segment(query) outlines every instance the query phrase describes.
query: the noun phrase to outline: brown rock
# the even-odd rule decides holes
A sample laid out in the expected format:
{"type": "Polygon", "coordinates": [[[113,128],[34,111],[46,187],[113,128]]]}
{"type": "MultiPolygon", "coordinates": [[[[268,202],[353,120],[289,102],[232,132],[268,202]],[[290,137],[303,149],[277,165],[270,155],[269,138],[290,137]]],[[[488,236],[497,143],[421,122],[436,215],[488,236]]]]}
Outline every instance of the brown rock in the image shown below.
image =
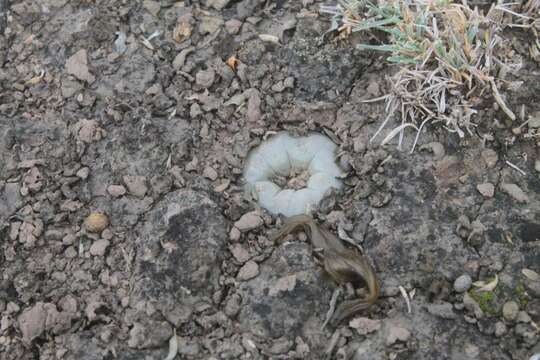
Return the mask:
{"type": "Polygon", "coordinates": [[[65,68],[67,73],[74,76],[78,79],[86,82],[90,84],[94,82],[95,78],[89,71],[88,67],[87,52],[85,49],[81,49],[69,58],[66,62],[65,68]]]}
{"type": "Polygon", "coordinates": [[[94,212],[89,215],[85,220],[84,224],[87,231],[93,233],[99,233],[105,229],[108,226],[109,222],[108,218],[105,214],[101,213],[94,212]]]}

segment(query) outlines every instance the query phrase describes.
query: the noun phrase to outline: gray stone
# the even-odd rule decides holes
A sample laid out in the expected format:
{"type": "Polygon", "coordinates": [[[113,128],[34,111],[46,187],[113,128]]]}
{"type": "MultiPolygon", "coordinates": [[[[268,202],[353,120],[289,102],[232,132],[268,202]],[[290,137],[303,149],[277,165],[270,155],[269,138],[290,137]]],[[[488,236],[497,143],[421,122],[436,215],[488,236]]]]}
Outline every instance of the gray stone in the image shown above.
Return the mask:
{"type": "Polygon", "coordinates": [[[514,301],[507,301],[503,306],[502,311],[504,319],[508,321],[512,321],[516,320],[517,317],[519,312],[519,305],[514,301]]]}
{"type": "Polygon", "coordinates": [[[137,255],[135,267],[134,298],[154,301],[156,308],[162,310],[165,314],[180,303],[188,305],[201,298],[210,298],[219,287],[218,282],[220,267],[227,239],[227,224],[221,213],[221,209],[204,193],[188,190],[180,190],[166,195],[148,214],[136,240],[137,255]]]}
{"type": "Polygon", "coordinates": [[[529,202],[529,198],[525,193],[518,185],[511,183],[504,183],[500,185],[501,190],[508,194],[511,197],[516,201],[520,203],[527,203],[529,202]]]}
{"type": "Polygon", "coordinates": [[[427,308],[428,312],[433,315],[446,319],[454,319],[458,316],[454,313],[453,309],[452,304],[451,304],[447,302],[442,302],[444,303],[436,304],[429,304],[427,308]]]}
{"type": "Polygon", "coordinates": [[[62,79],[61,90],[62,96],[65,98],[69,98],[83,89],[85,87],[79,81],[68,79],[64,79],[63,81],[62,79]]]}
{"type": "Polygon", "coordinates": [[[203,176],[213,181],[217,179],[218,178],[218,174],[216,170],[209,166],[207,166],[203,171],[203,176]]]}
{"type": "Polygon", "coordinates": [[[90,84],[95,81],[95,76],[90,73],[88,66],[87,52],[85,49],[81,49],[69,58],[66,62],[66,72],[74,76],[78,79],[86,82],[90,84]]]}
{"type": "Polygon", "coordinates": [[[517,316],[516,321],[519,323],[528,323],[532,320],[530,316],[524,311],[519,311],[517,316]]]}
{"type": "Polygon", "coordinates": [[[148,189],[146,185],[146,178],[143,176],[135,176],[127,175],[122,178],[130,194],[139,197],[143,197],[147,194],[148,189]]]}
{"type": "Polygon", "coordinates": [[[228,33],[232,35],[238,33],[242,25],[242,22],[236,19],[232,19],[225,22],[225,28],[228,33]]]}
{"type": "Polygon", "coordinates": [[[196,81],[196,84],[204,88],[209,88],[213,83],[215,79],[216,74],[214,70],[210,68],[206,70],[202,70],[198,71],[195,77],[196,81]]]}
{"type": "Polygon", "coordinates": [[[83,180],[87,179],[89,175],[90,171],[88,167],[83,167],[77,171],[76,176],[82,179],[83,180]]]}
{"type": "Polygon", "coordinates": [[[503,321],[498,321],[495,325],[495,335],[496,337],[500,337],[507,333],[507,328],[503,321]]]}
{"type": "Polygon", "coordinates": [[[476,188],[481,195],[487,198],[490,198],[494,196],[495,188],[493,184],[489,183],[485,183],[481,184],[478,184],[476,188]]]}
{"type": "Polygon", "coordinates": [[[21,187],[19,183],[6,183],[2,189],[0,189],[0,223],[3,224],[12,213],[22,206],[22,197],[20,193],[21,187]]]}
{"type": "Polygon", "coordinates": [[[261,99],[260,95],[258,91],[254,89],[253,89],[249,93],[246,116],[248,121],[253,123],[259,121],[261,118],[261,99]]]}
{"type": "Polygon", "coordinates": [[[227,302],[224,310],[225,314],[230,317],[234,317],[237,315],[241,308],[242,301],[241,297],[237,294],[233,294],[227,302]]]}
{"type": "Polygon", "coordinates": [[[472,279],[469,274],[464,274],[460,276],[454,281],[454,282],[453,286],[455,291],[459,293],[461,293],[465,292],[470,289],[470,288],[472,284],[472,279]]]}
{"type": "Polygon", "coordinates": [[[110,195],[114,197],[118,197],[122,196],[126,194],[126,190],[124,186],[120,185],[111,185],[107,187],[107,191],[110,195]]]}

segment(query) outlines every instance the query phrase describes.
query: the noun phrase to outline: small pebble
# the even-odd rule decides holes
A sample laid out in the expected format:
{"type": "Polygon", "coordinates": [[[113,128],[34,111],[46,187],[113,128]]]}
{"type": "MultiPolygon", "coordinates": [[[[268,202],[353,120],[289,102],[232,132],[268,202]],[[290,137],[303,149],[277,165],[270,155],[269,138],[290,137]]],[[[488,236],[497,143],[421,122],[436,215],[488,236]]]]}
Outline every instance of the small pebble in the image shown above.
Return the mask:
{"type": "Polygon", "coordinates": [[[94,256],[103,256],[105,253],[110,243],[108,240],[103,239],[99,239],[92,244],[89,250],[90,254],[94,256]]]}
{"type": "Polygon", "coordinates": [[[259,273],[259,268],[257,263],[253,261],[249,261],[243,265],[240,269],[236,278],[240,281],[245,281],[256,277],[259,273]]]}
{"type": "Polygon", "coordinates": [[[237,315],[241,308],[242,299],[241,298],[238,294],[233,294],[230,298],[226,303],[225,308],[224,310],[226,315],[230,317],[233,317],[237,315]]]}
{"type": "Polygon", "coordinates": [[[93,233],[100,233],[107,227],[109,223],[108,218],[105,214],[94,212],[96,213],[91,213],[86,219],[84,224],[87,231],[93,233]]]}
{"type": "Polygon", "coordinates": [[[125,187],[121,185],[111,185],[107,187],[107,191],[111,196],[116,197],[120,197],[124,195],[125,195],[126,191],[125,187]]]}
{"type": "Polygon", "coordinates": [[[380,329],[381,325],[381,320],[375,320],[365,317],[358,317],[353,319],[349,322],[349,326],[357,331],[359,335],[364,336],[368,334],[376,331],[380,329]]]}
{"type": "Polygon", "coordinates": [[[480,352],[480,351],[479,347],[473,344],[469,343],[466,343],[464,347],[464,351],[468,359],[475,359],[479,358],[480,352]]]}
{"type": "Polygon", "coordinates": [[[218,178],[218,174],[216,171],[216,170],[209,166],[207,166],[203,171],[203,176],[213,181],[217,179],[218,178]]]}
{"type": "Polygon", "coordinates": [[[84,180],[88,178],[89,174],[89,168],[85,167],[83,167],[77,171],[76,176],[84,180]]]}
{"type": "Polygon", "coordinates": [[[231,245],[230,248],[229,248],[233,256],[238,262],[243,263],[247,262],[251,257],[249,252],[245,249],[243,245],[242,245],[238,243],[231,245]]]}
{"type": "Polygon", "coordinates": [[[236,19],[232,19],[225,22],[225,28],[228,33],[232,35],[237,34],[239,31],[243,23],[236,19]]]}
{"type": "Polygon", "coordinates": [[[78,253],[74,246],[69,246],[64,252],[64,256],[69,259],[71,259],[77,257],[78,253]]]}
{"type": "Polygon", "coordinates": [[[507,328],[503,321],[498,321],[495,325],[495,335],[496,337],[500,337],[506,334],[507,330],[507,328]]]}
{"type": "Polygon", "coordinates": [[[111,240],[113,238],[113,234],[111,230],[110,229],[106,229],[102,231],[101,237],[106,240],[111,240]]]}
{"type": "Polygon", "coordinates": [[[513,321],[517,318],[519,311],[519,305],[514,301],[509,301],[504,304],[502,311],[504,319],[508,321],[513,321]]]}
{"type": "Polygon", "coordinates": [[[236,222],[235,222],[234,226],[241,232],[246,232],[257,228],[263,225],[264,222],[257,212],[253,211],[245,214],[236,222]]]}
{"type": "Polygon", "coordinates": [[[197,72],[195,77],[196,79],[196,83],[202,87],[207,88],[209,88],[213,83],[215,79],[215,72],[214,70],[210,68],[211,69],[203,70],[197,72]]]}
{"type": "Polygon", "coordinates": [[[146,178],[143,176],[135,176],[127,175],[122,178],[130,194],[139,197],[144,197],[148,190],[146,183],[146,178]]]}
{"type": "Polygon", "coordinates": [[[536,159],[538,160],[535,160],[534,169],[538,172],[540,173],[540,159],[536,159]]]}
{"type": "Polygon", "coordinates": [[[398,341],[404,342],[408,341],[411,335],[409,330],[403,327],[399,326],[392,326],[387,330],[386,345],[388,346],[392,345],[398,341]]]}
{"type": "Polygon", "coordinates": [[[479,193],[483,196],[487,198],[490,198],[494,196],[495,188],[493,184],[489,183],[484,183],[482,184],[478,184],[476,187],[479,193]]]}
{"type": "Polygon", "coordinates": [[[236,242],[240,239],[241,235],[241,232],[235,227],[233,227],[230,232],[229,237],[232,242],[236,242]]]}
{"type": "Polygon", "coordinates": [[[453,286],[455,291],[459,293],[461,293],[465,292],[470,289],[470,288],[472,284],[472,279],[468,274],[464,274],[460,276],[454,281],[454,282],[453,286]]]}
{"type": "Polygon", "coordinates": [[[519,311],[519,312],[517,316],[516,321],[519,323],[528,323],[532,320],[531,318],[526,311],[519,311]]]}

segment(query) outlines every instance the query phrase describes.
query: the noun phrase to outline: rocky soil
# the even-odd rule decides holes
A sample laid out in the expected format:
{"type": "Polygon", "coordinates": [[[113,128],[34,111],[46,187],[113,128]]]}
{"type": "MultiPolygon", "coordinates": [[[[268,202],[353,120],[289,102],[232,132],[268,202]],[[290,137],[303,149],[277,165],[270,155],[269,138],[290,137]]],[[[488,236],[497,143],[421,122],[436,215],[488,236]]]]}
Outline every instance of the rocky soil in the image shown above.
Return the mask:
{"type": "Polygon", "coordinates": [[[319,3],[313,1],[211,0],[196,1],[60,0],[0,1],[0,359],[166,359],[172,336],[178,346],[177,359],[526,359],[540,351],[540,146],[539,66],[528,57],[521,32],[515,34],[516,51],[524,55],[524,67],[515,79],[522,84],[507,91],[510,106],[523,109],[531,121],[519,131],[505,127],[504,115],[489,97],[480,102],[477,132],[463,139],[440,128],[428,128],[414,153],[368,141],[384,116],[384,103],[364,101],[386,94],[390,71],[378,55],[354,50],[354,44],[364,40],[358,36],[342,39],[327,33],[330,20],[317,14],[319,3]],[[371,310],[335,328],[324,324],[330,304],[351,295],[331,282],[314,262],[305,234],[300,233],[277,246],[268,239],[283,221],[260,209],[243,195],[242,169],[248,151],[271,133],[284,129],[296,134],[316,131],[327,135],[340,145],[339,162],[348,173],[345,190],[326,199],[317,213],[319,220],[362,245],[380,277],[383,295],[371,310]],[[103,215],[86,220],[91,213],[103,215]]]}

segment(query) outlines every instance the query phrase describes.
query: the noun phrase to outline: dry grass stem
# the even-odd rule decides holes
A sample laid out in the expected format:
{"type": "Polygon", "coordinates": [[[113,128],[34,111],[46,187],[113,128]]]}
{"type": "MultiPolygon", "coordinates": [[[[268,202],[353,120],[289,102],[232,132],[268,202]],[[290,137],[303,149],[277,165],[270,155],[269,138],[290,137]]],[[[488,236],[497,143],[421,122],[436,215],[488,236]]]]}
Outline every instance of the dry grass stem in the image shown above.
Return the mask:
{"type": "MultiPolygon", "coordinates": [[[[380,0],[373,2],[366,0],[338,0],[338,5],[321,7],[321,12],[332,15],[332,30],[349,33],[369,31],[374,36],[386,34],[385,39],[379,44],[362,44],[360,48],[388,53],[387,61],[400,67],[391,80],[391,89],[389,94],[363,102],[385,101],[387,115],[371,140],[375,139],[388,125],[396,113],[400,114],[399,124],[384,137],[381,143],[386,144],[398,135],[397,145],[401,148],[407,127],[416,130],[412,151],[418,142],[420,133],[429,125],[439,125],[452,133],[456,133],[461,137],[474,134],[476,110],[473,105],[480,96],[491,95],[506,115],[513,121],[517,117],[502,98],[501,91],[506,75],[518,72],[522,65],[521,59],[511,47],[510,41],[505,40],[505,29],[516,27],[532,30],[535,35],[540,27],[539,16],[540,0],[530,0],[525,3],[494,4],[485,12],[467,5],[465,1],[461,4],[445,0],[380,0]]],[[[537,40],[530,48],[530,53],[540,60],[540,44],[537,40]]]]}

